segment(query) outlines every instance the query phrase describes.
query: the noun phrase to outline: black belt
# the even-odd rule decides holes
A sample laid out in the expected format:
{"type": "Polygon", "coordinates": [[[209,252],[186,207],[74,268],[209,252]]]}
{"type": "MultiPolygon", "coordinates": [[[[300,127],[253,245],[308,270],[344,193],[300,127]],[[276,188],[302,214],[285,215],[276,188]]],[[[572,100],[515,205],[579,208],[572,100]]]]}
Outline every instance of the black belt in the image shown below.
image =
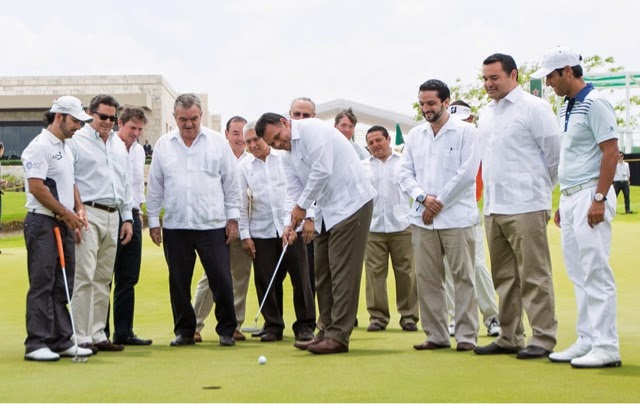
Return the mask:
{"type": "Polygon", "coordinates": [[[105,205],[90,201],[86,201],[88,202],[83,202],[83,204],[99,209],[106,211],[110,213],[116,212],[118,210],[117,207],[113,207],[111,206],[105,205]]]}

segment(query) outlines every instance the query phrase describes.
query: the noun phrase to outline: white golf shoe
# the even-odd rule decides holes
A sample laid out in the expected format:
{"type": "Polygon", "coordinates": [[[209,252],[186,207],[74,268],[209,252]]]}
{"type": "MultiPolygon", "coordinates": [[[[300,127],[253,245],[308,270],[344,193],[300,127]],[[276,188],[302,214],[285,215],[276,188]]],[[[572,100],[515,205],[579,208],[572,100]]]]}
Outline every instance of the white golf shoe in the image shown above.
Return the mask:
{"type": "Polygon", "coordinates": [[[615,367],[619,367],[622,365],[619,353],[610,352],[600,347],[596,347],[587,354],[579,358],[571,359],[571,366],[575,368],[592,368],[615,367]]]}
{"type": "Polygon", "coordinates": [[[500,330],[500,324],[497,318],[492,318],[488,327],[487,328],[487,335],[492,337],[496,337],[499,336],[500,330]]]}
{"type": "Polygon", "coordinates": [[[566,363],[570,362],[574,359],[579,358],[586,355],[591,351],[591,347],[588,345],[580,344],[578,341],[564,351],[556,352],[549,355],[549,360],[553,362],[557,362],[566,363]]]}
{"type": "Polygon", "coordinates": [[[44,347],[28,353],[24,355],[24,360],[39,361],[56,361],[60,359],[60,355],[52,351],[48,347],[44,347]]]}
{"type": "MultiPolygon", "coordinates": [[[[73,346],[72,347],[59,353],[60,357],[75,357],[76,355],[76,348],[77,347],[73,346]]],[[[77,356],[80,357],[85,357],[92,356],[93,354],[92,350],[86,348],[78,347],[77,350],[77,356]]]]}

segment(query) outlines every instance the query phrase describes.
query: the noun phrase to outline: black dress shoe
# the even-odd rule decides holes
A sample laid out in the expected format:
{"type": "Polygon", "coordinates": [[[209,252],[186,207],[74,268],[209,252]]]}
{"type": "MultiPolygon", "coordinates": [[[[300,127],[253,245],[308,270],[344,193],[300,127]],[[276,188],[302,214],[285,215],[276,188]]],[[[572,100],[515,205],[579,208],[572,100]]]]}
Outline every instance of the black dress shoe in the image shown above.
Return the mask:
{"type": "Polygon", "coordinates": [[[283,339],[283,335],[280,333],[271,332],[267,332],[261,336],[260,339],[261,342],[271,342],[280,341],[283,339]]]}
{"type": "Polygon", "coordinates": [[[134,335],[130,337],[123,339],[114,340],[114,344],[127,345],[131,345],[144,346],[151,345],[153,341],[150,339],[141,339],[134,335]]]}
{"type": "Polygon", "coordinates": [[[403,331],[412,332],[418,331],[418,328],[416,324],[412,322],[408,323],[406,323],[402,328],[403,331]]]}
{"type": "Polygon", "coordinates": [[[259,338],[260,337],[266,333],[266,330],[263,328],[259,329],[261,330],[252,333],[251,336],[251,337],[255,338],[259,338]]]}
{"type": "Polygon", "coordinates": [[[516,349],[510,349],[501,347],[494,342],[484,347],[476,347],[474,350],[475,354],[482,355],[510,354],[514,354],[519,351],[516,349]]]}
{"type": "Polygon", "coordinates": [[[193,337],[188,337],[180,335],[178,335],[172,342],[171,340],[170,346],[174,346],[174,347],[178,346],[182,346],[195,345],[195,341],[193,337]]]}
{"type": "Polygon", "coordinates": [[[539,346],[533,345],[529,345],[524,349],[519,351],[516,356],[519,359],[530,359],[543,358],[548,357],[551,352],[539,346]]]}
{"type": "Polygon", "coordinates": [[[220,336],[220,343],[219,341],[220,346],[233,346],[235,345],[235,341],[233,337],[234,336],[220,336]]]}
{"type": "Polygon", "coordinates": [[[386,328],[386,326],[384,326],[377,322],[372,322],[367,328],[367,332],[375,332],[384,331],[386,328]]]}
{"type": "Polygon", "coordinates": [[[314,335],[313,332],[309,331],[301,331],[295,338],[296,341],[302,341],[300,342],[310,341],[314,339],[314,335]]]}
{"type": "Polygon", "coordinates": [[[450,348],[450,344],[438,344],[431,341],[426,341],[426,342],[419,344],[414,345],[413,348],[417,350],[429,350],[446,349],[450,348]]]}

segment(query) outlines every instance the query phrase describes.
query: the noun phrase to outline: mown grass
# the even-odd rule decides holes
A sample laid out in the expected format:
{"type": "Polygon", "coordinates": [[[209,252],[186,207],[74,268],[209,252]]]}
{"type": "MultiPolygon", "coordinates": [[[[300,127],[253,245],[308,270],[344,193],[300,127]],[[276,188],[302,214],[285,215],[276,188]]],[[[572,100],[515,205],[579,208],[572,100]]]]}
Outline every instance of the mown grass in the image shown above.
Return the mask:
{"type": "MultiPolygon", "coordinates": [[[[363,288],[360,296],[359,327],[353,333],[349,354],[318,356],[293,349],[291,289],[287,284],[285,290],[285,318],[288,325],[284,341],[268,344],[252,339],[230,348],[219,347],[214,331],[215,319],[210,317],[204,331],[205,342],[194,347],[169,348],[173,336],[166,267],[161,248],[152,245],[145,231],[142,275],[137,291],[135,331],[142,337],[155,339],[152,347],[128,347],[120,353],[100,353],[84,364],[76,364],[67,359],[54,363],[32,363],[23,360],[25,331],[25,296],[28,288],[24,242],[20,237],[0,239],[0,270],[3,276],[0,288],[2,340],[0,347],[0,401],[21,402],[367,402],[640,402],[640,296],[637,291],[640,280],[640,255],[637,251],[640,215],[623,215],[615,219],[611,260],[618,286],[618,331],[620,336],[623,368],[597,370],[577,370],[563,364],[553,364],[546,360],[521,361],[512,356],[485,357],[448,350],[434,352],[414,351],[412,345],[425,340],[424,332],[407,333],[400,330],[395,312],[390,327],[384,332],[368,333],[364,330],[368,322],[363,288]],[[267,365],[258,365],[259,355],[267,356],[267,365]]],[[[567,277],[562,262],[558,229],[550,223],[549,236],[553,261],[557,315],[559,322],[557,349],[562,349],[574,342],[576,310],[572,284],[567,277]]],[[[251,325],[259,304],[251,286],[248,298],[247,325],[251,325]]],[[[482,327],[479,345],[492,342],[482,327]]],[[[193,286],[203,270],[198,265],[193,286]]],[[[393,282],[390,278],[389,289],[393,303],[393,282]]]]}

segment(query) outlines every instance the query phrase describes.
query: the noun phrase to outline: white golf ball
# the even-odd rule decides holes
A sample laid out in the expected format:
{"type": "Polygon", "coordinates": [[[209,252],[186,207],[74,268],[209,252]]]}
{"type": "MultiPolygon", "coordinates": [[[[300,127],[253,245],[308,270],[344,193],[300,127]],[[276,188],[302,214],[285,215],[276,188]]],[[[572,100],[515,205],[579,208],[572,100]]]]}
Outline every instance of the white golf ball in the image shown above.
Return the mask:
{"type": "Polygon", "coordinates": [[[265,356],[260,356],[258,360],[259,364],[263,365],[266,364],[267,360],[265,356]]]}

